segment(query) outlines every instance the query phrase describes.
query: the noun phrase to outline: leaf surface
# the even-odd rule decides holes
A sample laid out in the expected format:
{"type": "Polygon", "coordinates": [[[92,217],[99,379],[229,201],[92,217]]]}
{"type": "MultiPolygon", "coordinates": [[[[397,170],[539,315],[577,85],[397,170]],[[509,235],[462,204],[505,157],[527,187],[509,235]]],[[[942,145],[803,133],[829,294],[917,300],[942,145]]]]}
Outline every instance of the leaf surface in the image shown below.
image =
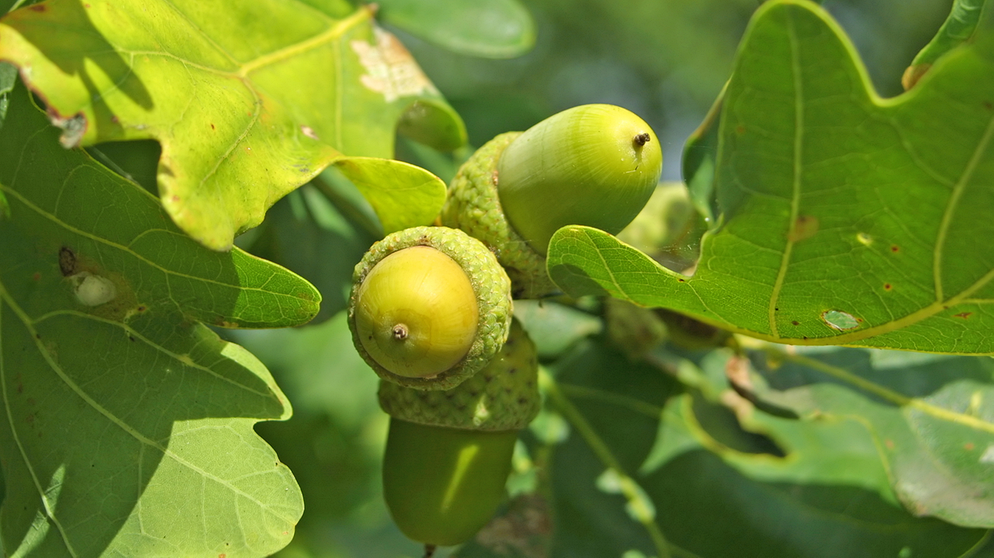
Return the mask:
{"type": "Polygon", "coordinates": [[[177,229],[154,196],[94,162],[82,150],[65,150],[57,144],[57,132],[32,105],[23,86],[15,88],[0,140],[0,191],[9,202],[9,217],[0,220],[0,447],[6,493],[0,512],[0,535],[7,554],[92,556],[103,555],[264,556],[288,544],[302,511],[302,497],[292,474],[252,429],[257,421],[290,418],[290,405],[264,366],[243,348],[223,341],[201,322],[227,327],[280,327],[305,323],[317,312],[320,294],[296,275],[236,249],[226,253],[211,252],[177,229]]]}
{"type": "Polygon", "coordinates": [[[799,354],[783,354],[771,349],[767,358],[756,358],[756,369],[751,382],[759,399],[789,409],[808,420],[858,420],[872,437],[897,497],[916,515],[934,516],[959,525],[994,529],[994,386],[991,381],[994,368],[989,358],[919,354],[834,348],[810,349],[799,354]]]}
{"type": "MultiPolygon", "coordinates": [[[[647,518],[663,533],[671,556],[787,556],[828,558],[841,555],[865,558],[900,555],[939,557],[966,555],[986,539],[987,530],[962,528],[934,518],[913,517],[898,503],[889,489],[887,472],[860,418],[831,416],[801,420],[773,416],[738,400],[739,413],[722,426],[733,399],[725,377],[726,352],[708,353],[700,367],[686,359],[670,358],[669,373],[697,387],[680,393],[660,377],[660,370],[644,364],[626,364],[618,353],[588,344],[556,364],[556,386],[591,429],[584,432],[573,415],[564,412],[571,425],[569,439],[553,447],[549,467],[556,523],[553,555],[585,557],[620,555],[635,549],[646,556],[661,555],[639,523],[647,518]],[[616,476],[606,472],[605,454],[613,458],[636,486],[634,499],[621,496],[616,476]],[[780,456],[749,440],[755,431],[768,435],[783,450],[780,456]],[[737,427],[737,417],[749,431],[737,427]]],[[[553,408],[562,408],[559,398],[549,398],[553,408]]]]}
{"type": "Polygon", "coordinates": [[[334,18],[306,4],[291,0],[233,3],[56,0],[14,11],[0,20],[0,58],[17,64],[26,83],[46,101],[52,121],[66,130],[61,139],[66,146],[135,139],[157,139],[163,148],[157,172],[160,198],[175,223],[204,245],[217,250],[229,249],[234,235],[261,223],[266,209],[290,191],[313,178],[331,163],[341,166],[344,174],[370,187],[371,175],[386,173],[375,191],[420,190],[429,198],[403,207],[388,204],[380,218],[394,228],[426,223],[436,215],[444,198],[444,183],[423,169],[383,159],[392,156],[395,130],[400,119],[407,129],[440,144],[459,145],[465,142],[464,126],[397,39],[374,25],[371,11],[363,7],[345,18],[334,18]]]}
{"type": "Polygon", "coordinates": [[[765,3],[749,26],[722,107],[716,177],[720,224],[705,237],[695,275],[688,277],[664,270],[637,251],[594,229],[575,227],[561,229],[551,242],[548,266],[553,279],[570,294],[609,293],[641,305],[672,308],[729,330],[781,343],[851,345],[948,353],[994,353],[994,282],[994,244],[982,240],[994,235],[989,214],[994,208],[994,84],[994,41],[984,40],[949,54],[911,91],[891,101],[876,97],[849,41],[824,11],[808,2],[785,0],[765,3]]]}

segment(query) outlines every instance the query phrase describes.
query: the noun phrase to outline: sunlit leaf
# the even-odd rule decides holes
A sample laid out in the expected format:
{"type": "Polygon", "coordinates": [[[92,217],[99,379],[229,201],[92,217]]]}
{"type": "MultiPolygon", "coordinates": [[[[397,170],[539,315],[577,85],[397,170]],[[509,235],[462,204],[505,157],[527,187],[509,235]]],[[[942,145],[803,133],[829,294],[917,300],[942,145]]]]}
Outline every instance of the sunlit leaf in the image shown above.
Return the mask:
{"type": "Polygon", "coordinates": [[[575,227],[560,230],[550,244],[549,267],[553,279],[570,294],[611,294],[643,305],[671,308],[726,329],[780,343],[853,345],[947,353],[994,353],[994,304],[994,244],[981,240],[994,235],[990,214],[994,209],[994,149],[994,41],[984,40],[946,56],[914,89],[894,100],[881,100],[872,92],[852,45],[826,13],[809,2],[784,0],[765,3],[748,28],[723,105],[716,184],[721,223],[704,238],[700,260],[693,278],[669,272],[631,248],[594,229],[575,227]]]}
{"type": "Polygon", "coordinates": [[[396,123],[416,103],[432,107],[431,118],[406,117],[406,131],[459,146],[465,139],[464,127],[398,40],[373,24],[373,11],[362,7],[345,18],[335,18],[295,0],[271,0],[247,3],[54,0],[11,12],[0,21],[0,59],[14,60],[27,84],[45,100],[53,122],[65,129],[61,141],[67,146],[136,139],[157,139],[163,148],[158,168],[159,194],[168,213],[184,231],[212,249],[228,249],[234,235],[260,223],[267,208],[288,192],[313,178],[329,164],[339,164],[346,175],[372,188],[373,174],[386,172],[371,198],[377,200],[384,192],[421,190],[427,197],[402,208],[392,201],[379,207],[384,223],[425,224],[435,216],[444,198],[444,184],[425,170],[381,159],[392,156],[396,123]]]}

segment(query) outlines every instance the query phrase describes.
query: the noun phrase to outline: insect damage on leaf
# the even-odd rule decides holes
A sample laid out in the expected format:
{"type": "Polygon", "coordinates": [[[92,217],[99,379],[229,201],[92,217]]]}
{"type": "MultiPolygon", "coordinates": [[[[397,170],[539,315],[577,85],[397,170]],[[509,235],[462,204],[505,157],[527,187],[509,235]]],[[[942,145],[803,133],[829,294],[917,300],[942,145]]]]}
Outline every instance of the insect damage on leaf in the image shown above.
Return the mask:
{"type": "Polygon", "coordinates": [[[390,33],[379,28],[374,28],[375,45],[364,41],[352,41],[350,46],[359,58],[360,62],[367,72],[360,77],[361,83],[370,90],[382,94],[387,102],[392,102],[402,97],[438,93],[406,48],[390,33]]]}
{"type": "Polygon", "coordinates": [[[825,323],[834,329],[842,331],[853,329],[859,326],[860,320],[852,315],[842,311],[834,310],[830,310],[822,313],[822,318],[825,323]]]}
{"type": "Polygon", "coordinates": [[[86,308],[88,312],[116,321],[125,321],[140,312],[134,312],[139,305],[127,279],[119,273],[105,269],[101,264],[76,249],[64,245],[58,250],[57,259],[58,269],[71,290],[75,302],[86,308]]]}
{"type": "Polygon", "coordinates": [[[117,296],[117,289],[113,282],[107,278],[85,272],[74,275],[70,278],[74,285],[74,290],[78,301],[85,306],[99,306],[111,301],[117,296]]]}
{"type": "Polygon", "coordinates": [[[81,112],[69,118],[60,117],[54,111],[50,111],[50,119],[53,125],[64,130],[59,139],[60,144],[67,149],[78,147],[87,129],[88,123],[86,118],[81,112]]]}

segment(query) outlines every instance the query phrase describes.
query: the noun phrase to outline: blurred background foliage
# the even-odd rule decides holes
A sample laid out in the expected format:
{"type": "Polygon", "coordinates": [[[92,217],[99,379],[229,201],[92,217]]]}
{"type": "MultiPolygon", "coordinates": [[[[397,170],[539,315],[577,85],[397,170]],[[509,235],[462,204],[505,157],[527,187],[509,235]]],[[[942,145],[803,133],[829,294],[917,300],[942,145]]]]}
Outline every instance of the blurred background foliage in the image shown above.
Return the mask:
{"type": "MultiPolygon", "coordinates": [[[[911,557],[909,543],[923,539],[943,541],[918,555],[951,556],[967,551],[983,534],[898,512],[887,488],[846,489],[840,493],[792,483],[763,484],[747,479],[716,456],[730,448],[744,456],[783,457],[773,438],[742,429],[722,388],[709,387],[707,353],[693,350],[693,343],[670,344],[646,364],[629,361],[665,338],[666,325],[643,325],[643,346],[612,346],[597,303],[579,308],[551,304],[519,304],[518,312],[537,341],[561,407],[543,413],[522,438],[509,487],[514,497],[504,515],[462,550],[441,549],[436,556],[546,556],[638,558],[651,555],[660,535],[671,538],[673,556],[720,556],[743,543],[741,556],[782,555],[829,556],[830,542],[878,540],[866,555],[911,557]],[[604,473],[605,467],[590,450],[591,435],[611,442],[612,456],[629,475],[643,469],[645,490],[604,473]],[[892,527],[886,534],[828,515],[851,507],[884,518],[892,527]],[[800,544],[777,531],[783,529],[811,529],[809,545],[800,544]],[[645,517],[656,513],[664,533],[645,528],[645,517]],[[680,448],[654,444],[664,432],[680,448]],[[569,409],[590,431],[577,433],[569,409]],[[680,455],[666,462],[659,452],[680,455]],[[659,469],[646,468],[654,457],[659,469]]],[[[447,181],[470,151],[500,132],[523,129],[560,110],[584,103],[613,103],[637,112],[654,128],[664,145],[664,181],[680,181],[680,155],[687,136],[697,127],[728,77],[739,39],[759,2],[751,0],[530,0],[521,4],[533,20],[534,47],[516,58],[480,58],[439,46],[438,36],[391,16],[412,3],[393,0],[381,3],[384,25],[397,34],[466,122],[471,146],[446,155],[399,138],[398,157],[426,167],[447,181]]],[[[293,471],[305,494],[306,510],[293,543],[278,555],[285,558],[420,557],[420,549],[394,529],[381,498],[379,471],[388,418],[376,406],[376,378],[355,353],[343,315],[352,266],[378,235],[374,217],[331,172],[287,197],[271,210],[264,225],[239,239],[239,244],[299,272],[320,288],[326,301],[319,321],[295,330],[226,332],[267,364],[294,406],[294,418],[284,423],[260,423],[257,428],[293,471]]],[[[827,0],[823,3],[852,37],[881,96],[899,95],[901,73],[948,15],[952,0],[827,0]]],[[[713,341],[713,332],[702,332],[703,345],[713,341]]]]}

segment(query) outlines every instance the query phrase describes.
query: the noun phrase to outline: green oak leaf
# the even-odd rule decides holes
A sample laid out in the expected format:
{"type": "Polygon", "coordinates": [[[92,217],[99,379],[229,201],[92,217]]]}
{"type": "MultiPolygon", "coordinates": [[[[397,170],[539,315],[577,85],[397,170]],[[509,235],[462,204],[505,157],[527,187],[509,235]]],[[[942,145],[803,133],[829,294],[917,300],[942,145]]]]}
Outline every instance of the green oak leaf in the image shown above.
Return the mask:
{"type": "Polygon", "coordinates": [[[850,42],[825,12],[809,2],[784,0],[764,3],[748,27],[723,104],[716,181],[721,223],[703,238],[700,261],[692,278],[665,270],[634,249],[597,230],[579,227],[562,228],[552,239],[547,267],[553,279],[570,294],[611,294],[645,306],[669,307],[725,329],[780,343],[849,345],[948,353],[994,353],[994,304],[994,245],[986,241],[994,232],[989,214],[994,208],[994,149],[994,41],[985,40],[948,54],[914,89],[891,101],[877,98],[850,42]]]}
{"type": "Polygon", "coordinates": [[[95,162],[81,150],[66,150],[57,145],[58,132],[32,104],[24,87],[16,86],[0,139],[0,191],[9,203],[9,217],[0,221],[0,456],[6,493],[0,509],[0,535],[6,554],[57,556],[266,556],[289,543],[303,508],[302,495],[290,471],[252,428],[260,420],[287,420],[292,409],[267,369],[243,348],[222,340],[202,322],[225,327],[280,327],[303,324],[317,313],[320,295],[311,285],[284,269],[236,249],[222,254],[201,246],[177,228],[154,196],[95,162]]]}
{"type": "Polygon", "coordinates": [[[52,121],[66,130],[61,139],[66,147],[133,139],[156,139],[162,146],[157,175],[160,198],[173,220],[195,239],[216,251],[230,248],[234,235],[259,224],[272,203],[334,164],[368,192],[386,228],[430,223],[444,202],[444,183],[423,169],[391,160],[396,124],[424,141],[452,148],[465,142],[464,126],[397,39],[374,24],[372,9],[361,8],[345,18],[335,18],[296,0],[270,0],[248,3],[79,0],[55,0],[13,11],[0,20],[0,59],[14,61],[27,85],[46,102],[52,121]],[[420,198],[400,207],[392,190],[421,191],[420,198]],[[387,192],[385,204],[376,203],[387,192]]]}
{"type": "Polygon", "coordinates": [[[897,496],[914,515],[933,516],[962,526],[994,528],[994,384],[991,380],[994,366],[989,358],[835,348],[810,348],[788,353],[771,346],[754,360],[756,368],[743,377],[754,395],[762,401],[785,408],[810,422],[858,421],[873,442],[897,496]]]}
{"type": "Polygon", "coordinates": [[[532,48],[535,42],[535,25],[527,9],[517,0],[477,0],[470,2],[459,0],[436,0],[429,2],[421,0],[382,0],[378,2],[384,22],[394,25],[437,45],[461,54],[491,58],[510,58],[519,56],[532,48]]]}

